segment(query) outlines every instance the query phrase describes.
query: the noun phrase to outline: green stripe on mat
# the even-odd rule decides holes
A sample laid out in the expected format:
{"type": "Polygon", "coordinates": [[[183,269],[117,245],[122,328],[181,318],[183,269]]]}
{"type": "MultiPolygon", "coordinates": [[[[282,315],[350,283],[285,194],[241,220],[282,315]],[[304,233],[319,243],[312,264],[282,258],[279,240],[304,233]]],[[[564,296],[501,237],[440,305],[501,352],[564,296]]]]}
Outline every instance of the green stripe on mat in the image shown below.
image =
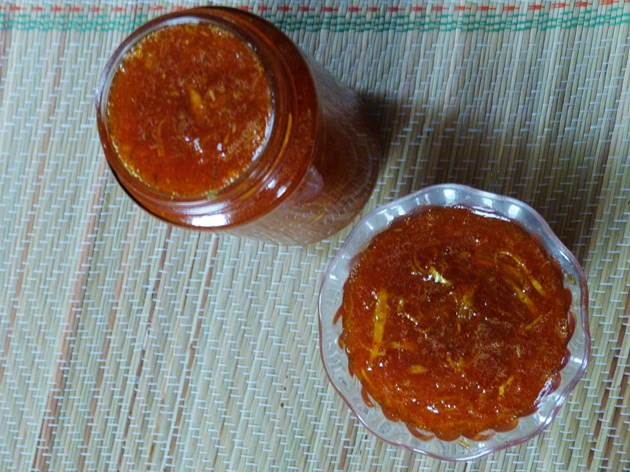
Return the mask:
{"type": "MultiPolygon", "coordinates": [[[[493,14],[486,14],[479,16],[472,14],[442,14],[395,15],[375,14],[371,16],[323,15],[315,13],[307,13],[298,15],[285,13],[262,13],[262,16],[286,31],[312,31],[327,30],[333,32],[381,32],[438,31],[491,32],[557,29],[586,28],[606,25],[615,26],[630,24],[630,12],[625,12],[620,8],[613,8],[605,13],[599,13],[594,10],[587,11],[554,13],[542,12],[533,14],[519,13],[504,16],[493,14]]],[[[143,12],[133,16],[124,16],[104,14],[60,14],[44,12],[34,13],[12,13],[0,12],[0,30],[37,31],[59,30],[64,31],[131,31],[147,21],[151,15],[143,12]]]]}
{"type": "Polygon", "coordinates": [[[513,31],[536,29],[591,27],[606,25],[615,26],[630,23],[630,12],[613,14],[571,15],[555,16],[547,14],[541,14],[531,18],[526,15],[512,16],[508,18],[500,17],[491,18],[487,17],[482,18],[450,15],[410,17],[382,16],[376,16],[369,19],[364,18],[350,19],[343,17],[304,16],[299,18],[283,16],[265,16],[285,31],[311,31],[328,30],[334,32],[356,31],[360,32],[369,31],[377,32],[440,31],[450,31],[459,30],[467,32],[484,31],[488,32],[513,31]]]}

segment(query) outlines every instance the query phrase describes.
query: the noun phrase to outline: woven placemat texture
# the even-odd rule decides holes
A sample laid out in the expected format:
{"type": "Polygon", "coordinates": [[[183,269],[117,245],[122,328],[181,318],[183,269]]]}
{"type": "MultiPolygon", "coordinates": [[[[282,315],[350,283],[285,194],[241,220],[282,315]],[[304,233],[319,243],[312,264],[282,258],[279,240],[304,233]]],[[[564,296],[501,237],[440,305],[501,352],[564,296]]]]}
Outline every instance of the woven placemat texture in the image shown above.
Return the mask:
{"type": "Polygon", "coordinates": [[[517,197],[536,208],[583,264],[589,281],[593,352],[588,371],[550,427],[537,438],[470,464],[444,463],[388,445],[371,435],[351,414],[326,379],[318,352],[317,299],[321,276],[350,229],[308,248],[293,248],[170,227],[139,210],[117,185],[104,161],[95,127],[94,94],[98,77],[108,57],[127,34],[151,17],[193,5],[155,0],[137,3],[44,1],[0,3],[0,471],[47,470],[386,471],[630,471],[630,335],[630,2],[626,0],[509,1],[311,2],[240,1],[225,3],[254,11],[278,25],[335,76],[365,96],[386,145],[383,167],[374,193],[364,211],[435,182],[457,182],[517,197]]]}

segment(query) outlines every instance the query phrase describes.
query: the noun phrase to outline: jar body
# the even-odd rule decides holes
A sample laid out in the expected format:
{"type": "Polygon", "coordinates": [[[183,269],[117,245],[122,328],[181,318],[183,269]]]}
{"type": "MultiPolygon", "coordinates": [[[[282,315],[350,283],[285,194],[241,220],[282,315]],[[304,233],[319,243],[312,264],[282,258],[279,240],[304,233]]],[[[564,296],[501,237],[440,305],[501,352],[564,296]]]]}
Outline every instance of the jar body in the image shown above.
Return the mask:
{"type": "Polygon", "coordinates": [[[347,226],[363,207],[371,195],[379,172],[380,148],[375,133],[366,117],[365,105],[357,94],[340,84],[318,64],[309,60],[318,96],[320,117],[318,135],[311,162],[300,184],[289,197],[270,212],[235,230],[240,234],[288,244],[307,244],[318,241],[334,234],[347,226]]]}
{"type": "Polygon", "coordinates": [[[252,14],[232,9],[208,7],[163,16],[151,22],[132,34],[121,46],[109,62],[100,84],[97,96],[97,118],[101,140],[108,162],[120,184],[140,206],[154,215],[172,224],[202,230],[232,233],[285,244],[308,244],[332,235],[347,225],[366,203],[375,184],[379,167],[380,152],[376,136],[368,121],[360,98],[353,92],[341,85],[316,63],[306,58],[282,32],[266,21],[252,14]],[[235,183],[208,196],[182,198],[148,188],[123,163],[110,129],[107,103],[113,78],[124,56],[137,41],[153,31],[181,21],[207,21],[235,32],[253,49],[263,63],[273,90],[274,110],[273,128],[269,140],[261,154],[235,183]]]}

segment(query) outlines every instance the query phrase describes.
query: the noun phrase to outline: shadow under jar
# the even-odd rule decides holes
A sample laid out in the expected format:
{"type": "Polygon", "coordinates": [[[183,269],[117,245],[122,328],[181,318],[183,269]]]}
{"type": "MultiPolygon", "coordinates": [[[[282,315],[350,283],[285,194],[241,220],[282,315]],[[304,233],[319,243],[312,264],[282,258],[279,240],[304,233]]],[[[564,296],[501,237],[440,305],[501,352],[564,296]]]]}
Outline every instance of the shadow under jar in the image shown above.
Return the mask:
{"type": "Polygon", "coordinates": [[[308,244],[325,238],[346,227],[368,200],[378,175],[380,150],[359,96],[335,80],[323,68],[306,57],[289,38],[269,22],[237,9],[206,7],[165,15],[143,25],[122,43],[107,64],[97,91],[97,124],[104,152],[112,171],[123,188],[143,209],[170,223],[194,229],[227,232],[285,244],[308,244]]]}

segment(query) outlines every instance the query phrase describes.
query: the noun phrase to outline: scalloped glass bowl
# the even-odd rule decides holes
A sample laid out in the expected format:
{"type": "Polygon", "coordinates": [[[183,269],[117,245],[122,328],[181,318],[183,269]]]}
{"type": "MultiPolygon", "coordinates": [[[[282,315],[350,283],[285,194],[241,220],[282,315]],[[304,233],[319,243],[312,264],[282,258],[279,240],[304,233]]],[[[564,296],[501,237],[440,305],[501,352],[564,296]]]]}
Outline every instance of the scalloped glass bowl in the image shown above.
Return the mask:
{"type": "Polygon", "coordinates": [[[540,433],[553,419],[585,371],[590,352],[590,339],[588,323],[588,289],[583,271],[576,259],[555,235],[541,216],[529,206],[515,199],[456,184],[442,184],[429,187],[387,204],[373,211],[360,221],[350,234],[345,243],[324,274],[319,300],[320,348],[325,369],[334,387],[363,424],[376,435],[389,443],[440,459],[456,461],[474,460],[501,449],[521,443],[540,433]],[[451,206],[463,206],[486,213],[491,212],[520,223],[525,229],[538,236],[552,257],[558,261],[565,275],[565,284],[572,292],[571,312],[575,327],[567,348],[568,352],[566,363],[548,391],[543,394],[536,411],[520,419],[514,428],[508,431],[487,431],[480,435],[478,440],[463,438],[451,441],[444,441],[429,433],[419,435],[411,433],[404,423],[388,421],[378,406],[368,406],[361,395],[361,383],[349,374],[347,355],[337,342],[342,329],[340,320],[334,320],[341,303],[344,285],[350,271],[353,258],[368,244],[372,237],[388,227],[394,218],[410,213],[415,209],[426,205],[451,206]]]}

